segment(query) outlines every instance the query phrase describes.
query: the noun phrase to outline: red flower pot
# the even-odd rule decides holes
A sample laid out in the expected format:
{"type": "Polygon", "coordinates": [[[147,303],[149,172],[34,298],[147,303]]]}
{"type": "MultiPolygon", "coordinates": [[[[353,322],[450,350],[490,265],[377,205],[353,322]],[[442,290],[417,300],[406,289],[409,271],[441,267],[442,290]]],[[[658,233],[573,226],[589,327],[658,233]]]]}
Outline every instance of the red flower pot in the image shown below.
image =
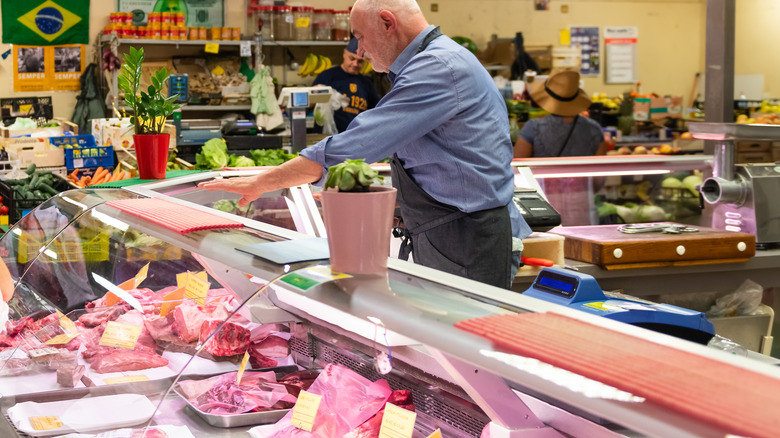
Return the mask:
{"type": "Polygon", "coordinates": [[[139,179],[165,179],[166,173],[170,138],[170,134],[155,134],[151,135],[133,135],[139,174],[139,179]]]}

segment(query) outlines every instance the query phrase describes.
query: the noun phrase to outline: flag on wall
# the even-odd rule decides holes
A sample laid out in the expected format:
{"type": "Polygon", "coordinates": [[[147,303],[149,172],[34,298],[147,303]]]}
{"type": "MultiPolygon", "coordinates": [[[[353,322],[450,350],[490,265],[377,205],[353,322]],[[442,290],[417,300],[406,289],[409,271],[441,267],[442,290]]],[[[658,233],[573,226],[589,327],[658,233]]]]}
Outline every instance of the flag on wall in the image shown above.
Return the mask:
{"type": "Polygon", "coordinates": [[[2,0],[2,43],[36,46],[41,46],[71,44],[89,44],[89,16],[90,0],[2,0]]]}

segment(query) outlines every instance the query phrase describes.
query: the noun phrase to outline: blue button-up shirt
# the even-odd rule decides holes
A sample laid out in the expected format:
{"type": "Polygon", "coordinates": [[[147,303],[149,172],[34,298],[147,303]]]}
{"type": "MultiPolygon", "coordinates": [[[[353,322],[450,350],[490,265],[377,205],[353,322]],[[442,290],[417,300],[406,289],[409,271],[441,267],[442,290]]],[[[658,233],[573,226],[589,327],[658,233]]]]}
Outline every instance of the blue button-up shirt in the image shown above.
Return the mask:
{"type": "Polygon", "coordinates": [[[531,231],[511,201],[514,192],[513,173],[510,165],[513,154],[505,103],[489,74],[472,54],[449,38],[443,36],[433,40],[425,51],[418,53],[419,45],[434,26],[430,26],[418,35],[396,59],[388,70],[393,87],[376,107],[358,115],[346,131],[325,139],[301,152],[302,156],[328,167],[348,159],[363,158],[370,163],[397,154],[405,168],[421,188],[439,202],[453,206],[467,213],[509,205],[514,237],[526,237],[531,231]]]}

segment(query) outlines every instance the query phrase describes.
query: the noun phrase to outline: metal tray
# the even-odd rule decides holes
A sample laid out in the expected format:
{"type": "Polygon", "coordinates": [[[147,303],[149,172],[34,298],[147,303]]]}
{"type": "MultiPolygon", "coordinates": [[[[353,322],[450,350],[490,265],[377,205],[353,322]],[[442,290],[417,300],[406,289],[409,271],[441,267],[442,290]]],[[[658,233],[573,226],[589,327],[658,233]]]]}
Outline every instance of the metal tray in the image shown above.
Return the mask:
{"type": "Polygon", "coordinates": [[[729,123],[719,123],[698,122],[687,125],[692,136],[697,139],[712,140],[759,140],[780,141],[780,125],[745,124],[729,123]]]}
{"type": "Polygon", "coordinates": [[[178,384],[173,389],[179,397],[183,399],[189,408],[211,426],[222,428],[230,428],[244,426],[250,426],[275,423],[287,414],[291,409],[287,409],[259,412],[254,412],[231,415],[218,415],[207,413],[201,411],[190,403],[185,396],[178,391],[178,384]]]}

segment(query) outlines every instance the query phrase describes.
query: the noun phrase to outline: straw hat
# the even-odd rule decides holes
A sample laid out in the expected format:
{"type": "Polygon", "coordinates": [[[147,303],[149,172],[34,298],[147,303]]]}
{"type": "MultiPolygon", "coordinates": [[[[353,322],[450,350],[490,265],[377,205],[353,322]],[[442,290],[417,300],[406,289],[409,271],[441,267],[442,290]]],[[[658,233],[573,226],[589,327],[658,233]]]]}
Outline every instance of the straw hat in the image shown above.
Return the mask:
{"type": "Polygon", "coordinates": [[[574,116],[589,108],[591,104],[591,100],[585,91],[579,88],[579,84],[580,76],[578,72],[572,71],[561,71],[550,75],[546,81],[534,81],[531,85],[530,95],[538,106],[550,113],[562,116],[574,116]]]}

